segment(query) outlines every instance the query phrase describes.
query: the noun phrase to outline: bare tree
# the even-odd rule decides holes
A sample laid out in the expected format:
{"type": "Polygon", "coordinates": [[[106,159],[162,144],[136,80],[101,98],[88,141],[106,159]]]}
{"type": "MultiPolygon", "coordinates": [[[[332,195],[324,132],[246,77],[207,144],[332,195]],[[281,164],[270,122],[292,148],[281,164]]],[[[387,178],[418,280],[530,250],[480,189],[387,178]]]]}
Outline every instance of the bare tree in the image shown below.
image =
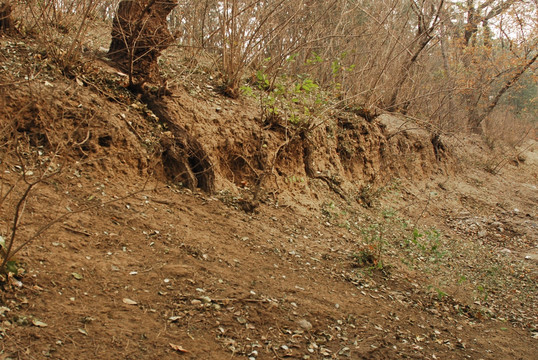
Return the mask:
{"type": "Polygon", "coordinates": [[[491,34],[489,27],[489,22],[503,14],[516,4],[522,2],[517,0],[488,0],[480,3],[475,0],[466,0],[465,7],[466,16],[462,41],[463,54],[462,58],[463,66],[467,69],[475,69],[475,75],[473,79],[468,79],[471,85],[467,91],[463,92],[463,97],[467,113],[468,128],[474,133],[483,134],[482,123],[498,104],[501,96],[510,88],[533,63],[535,59],[528,62],[519,60],[520,65],[515,68],[511,69],[516,75],[507,78],[496,96],[486,92],[489,85],[502,76],[505,71],[499,71],[499,63],[489,67],[485,66],[492,43],[491,34]],[[479,25],[483,28],[481,45],[477,36],[479,30],[479,25]],[[494,99],[487,105],[481,104],[491,97],[494,99]]]}
{"type": "Polygon", "coordinates": [[[420,55],[434,37],[434,33],[440,22],[440,14],[443,8],[444,0],[440,0],[438,4],[423,0],[419,2],[412,0],[411,5],[414,14],[416,15],[417,29],[413,44],[414,49],[406,61],[402,65],[387,106],[388,111],[395,111],[397,104],[397,99],[404,83],[408,78],[412,67],[417,61],[420,55]]]}

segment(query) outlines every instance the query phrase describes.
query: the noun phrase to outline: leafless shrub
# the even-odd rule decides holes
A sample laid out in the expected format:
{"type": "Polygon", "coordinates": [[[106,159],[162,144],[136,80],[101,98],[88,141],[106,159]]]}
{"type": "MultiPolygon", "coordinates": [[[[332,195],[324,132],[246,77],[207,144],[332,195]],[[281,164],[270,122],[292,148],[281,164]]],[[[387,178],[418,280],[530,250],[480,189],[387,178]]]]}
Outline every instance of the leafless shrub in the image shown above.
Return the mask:
{"type": "Polygon", "coordinates": [[[63,70],[68,70],[77,64],[81,59],[81,55],[91,44],[94,48],[98,48],[100,44],[92,44],[99,40],[94,37],[87,37],[88,28],[100,28],[94,23],[105,21],[110,16],[111,6],[110,1],[100,0],[56,0],[44,1],[26,0],[18,2],[14,7],[14,17],[18,24],[18,28],[22,34],[31,36],[40,42],[42,48],[41,55],[53,58],[63,70]]]}
{"type": "Polygon", "coordinates": [[[494,112],[485,126],[485,135],[490,143],[496,143],[499,141],[505,142],[512,147],[520,146],[525,140],[536,138],[537,132],[536,124],[533,124],[531,119],[520,118],[513,110],[505,107],[501,107],[494,112]]]}
{"type": "MultiPolygon", "coordinates": [[[[242,82],[262,68],[270,76],[281,74],[308,74],[331,96],[347,105],[398,111],[429,120],[438,127],[450,132],[465,129],[481,133],[495,115],[495,110],[514,89],[535,71],[537,58],[536,53],[537,10],[527,0],[453,2],[444,0],[331,1],[279,0],[254,1],[250,0],[186,0],[179,3],[167,19],[168,26],[177,39],[172,45],[177,45],[191,61],[197,57],[212,58],[221,72],[224,92],[235,97],[242,82]]],[[[48,52],[63,64],[73,63],[84,46],[86,30],[95,19],[110,22],[120,1],[88,0],[66,0],[36,1],[28,0],[16,3],[14,14],[24,32],[38,34],[48,52]]],[[[136,4],[148,4],[149,0],[135,0],[136,4]]],[[[525,86],[532,92],[532,82],[527,81],[525,86]]]]}

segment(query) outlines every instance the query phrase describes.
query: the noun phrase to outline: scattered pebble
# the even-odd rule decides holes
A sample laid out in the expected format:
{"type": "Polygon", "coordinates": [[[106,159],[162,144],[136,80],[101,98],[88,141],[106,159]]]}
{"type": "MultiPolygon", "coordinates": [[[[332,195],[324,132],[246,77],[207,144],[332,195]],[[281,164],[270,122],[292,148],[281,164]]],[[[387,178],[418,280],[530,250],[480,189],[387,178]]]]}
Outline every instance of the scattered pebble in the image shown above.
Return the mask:
{"type": "Polygon", "coordinates": [[[298,321],[299,326],[303,329],[307,331],[310,331],[312,328],[312,324],[310,322],[305,319],[302,319],[298,321]]]}

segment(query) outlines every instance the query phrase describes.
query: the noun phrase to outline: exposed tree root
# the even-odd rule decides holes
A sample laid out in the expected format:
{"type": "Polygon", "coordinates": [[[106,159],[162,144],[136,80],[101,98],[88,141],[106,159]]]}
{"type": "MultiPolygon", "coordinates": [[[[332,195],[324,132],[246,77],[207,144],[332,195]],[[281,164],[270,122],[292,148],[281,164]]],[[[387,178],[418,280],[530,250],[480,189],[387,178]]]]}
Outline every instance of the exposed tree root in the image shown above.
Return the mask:
{"type": "Polygon", "coordinates": [[[192,136],[188,131],[178,124],[171,115],[165,102],[159,98],[145,94],[142,99],[148,107],[161,121],[165,123],[172,135],[161,139],[163,165],[168,178],[173,181],[179,181],[192,190],[199,188],[211,194],[214,190],[215,177],[213,167],[208,155],[199,141],[192,136]]]}

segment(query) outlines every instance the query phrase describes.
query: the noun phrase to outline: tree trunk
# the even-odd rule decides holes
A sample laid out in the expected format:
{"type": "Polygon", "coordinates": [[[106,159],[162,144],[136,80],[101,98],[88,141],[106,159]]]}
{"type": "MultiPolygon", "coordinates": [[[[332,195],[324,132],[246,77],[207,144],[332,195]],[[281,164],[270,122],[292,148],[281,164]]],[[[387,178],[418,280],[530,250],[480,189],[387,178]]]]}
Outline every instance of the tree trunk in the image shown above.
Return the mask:
{"type": "MultiPolygon", "coordinates": [[[[427,15],[425,9],[417,6],[413,9],[417,16],[418,29],[415,39],[418,45],[414,53],[404,64],[401,69],[392,93],[389,99],[386,109],[389,111],[393,111],[397,110],[397,102],[398,96],[403,87],[404,84],[410,76],[411,69],[417,61],[422,52],[433,38],[434,31],[440,22],[440,17],[439,17],[444,5],[444,0],[440,0],[437,9],[432,5],[433,14],[427,15]]],[[[409,107],[410,103],[406,101],[404,104],[404,112],[409,107]]]]}
{"type": "MultiPolygon", "coordinates": [[[[443,61],[443,67],[447,81],[448,85],[453,88],[454,84],[448,58],[446,42],[447,37],[446,34],[446,25],[447,24],[443,23],[441,36],[440,37],[440,45],[441,53],[443,61]]],[[[448,92],[448,126],[454,127],[455,123],[454,118],[455,110],[453,89],[448,92]]]]}
{"type": "Polygon", "coordinates": [[[393,91],[387,106],[386,109],[389,111],[397,111],[397,99],[401,89],[406,81],[409,77],[410,70],[417,60],[422,51],[430,41],[432,38],[429,34],[425,34],[414,54],[402,67],[396,83],[393,87],[393,91]]]}
{"type": "MultiPolygon", "coordinates": [[[[467,0],[467,18],[464,32],[463,43],[464,53],[467,48],[476,45],[476,35],[478,32],[479,24],[482,23],[484,30],[484,43],[488,48],[491,44],[491,33],[488,27],[488,21],[508,10],[517,0],[508,0],[499,2],[489,1],[482,2],[480,5],[475,4],[476,0],[467,0]]],[[[506,82],[491,102],[487,106],[484,111],[480,109],[482,94],[478,89],[484,83],[477,83],[475,86],[475,91],[464,94],[464,99],[467,109],[467,120],[469,129],[472,133],[479,134],[483,134],[482,123],[485,119],[493,110],[504,93],[515,84],[520,77],[535,61],[536,57],[517,71],[515,76],[506,82]]],[[[463,64],[465,68],[471,67],[473,54],[467,50],[463,57],[463,64]]],[[[479,58],[474,61],[482,61],[483,59],[479,58]]]]}
{"type": "Polygon", "coordinates": [[[176,0],[122,0],[119,5],[113,21],[112,39],[108,55],[118,64],[120,68],[128,73],[130,86],[135,85],[141,85],[146,81],[158,77],[157,59],[166,48],[173,42],[174,38],[168,29],[167,18],[168,14],[178,5],[176,0]]]}
{"type": "Polygon", "coordinates": [[[519,69],[501,88],[493,99],[488,105],[486,109],[480,116],[476,116],[469,119],[470,121],[471,130],[475,133],[482,134],[482,129],[481,124],[493,111],[498,104],[501,98],[520,78],[538,59],[538,53],[536,53],[533,58],[529,59],[524,66],[519,69]]]}
{"type": "MultiPolygon", "coordinates": [[[[481,135],[483,134],[482,121],[482,119],[477,110],[477,104],[473,105],[475,106],[472,105],[468,107],[468,126],[471,133],[481,135]]],[[[470,102],[469,100],[468,103],[470,102]]]]}
{"type": "Polygon", "coordinates": [[[15,30],[13,22],[11,15],[12,11],[11,5],[8,3],[0,3],[0,33],[11,33],[15,30]]]}

